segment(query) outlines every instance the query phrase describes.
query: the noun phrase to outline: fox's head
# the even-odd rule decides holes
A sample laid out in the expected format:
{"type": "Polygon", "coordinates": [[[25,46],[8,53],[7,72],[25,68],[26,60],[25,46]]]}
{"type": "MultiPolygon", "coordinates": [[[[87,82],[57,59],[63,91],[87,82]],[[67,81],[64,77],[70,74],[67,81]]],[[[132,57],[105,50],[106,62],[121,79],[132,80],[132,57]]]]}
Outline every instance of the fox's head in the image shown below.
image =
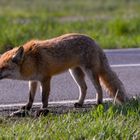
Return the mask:
{"type": "Polygon", "coordinates": [[[24,56],[24,48],[22,47],[18,47],[20,48],[15,48],[11,50],[6,52],[2,55],[0,57],[0,79],[5,79],[3,78],[12,79],[20,79],[21,76],[20,71],[20,66],[23,60],[24,56]]]}

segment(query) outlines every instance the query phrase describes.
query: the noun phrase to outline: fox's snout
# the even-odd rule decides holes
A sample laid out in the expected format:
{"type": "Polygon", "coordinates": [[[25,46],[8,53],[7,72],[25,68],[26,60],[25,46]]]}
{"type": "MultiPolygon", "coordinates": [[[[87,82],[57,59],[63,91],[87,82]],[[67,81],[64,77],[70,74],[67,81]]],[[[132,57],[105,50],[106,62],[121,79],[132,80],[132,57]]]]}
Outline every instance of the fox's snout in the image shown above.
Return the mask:
{"type": "Polygon", "coordinates": [[[2,73],[2,69],[4,68],[0,68],[0,80],[4,78],[3,74],[2,73]]]}
{"type": "Polygon", "coordinates": [[[11,67],[6,68],[2,69],[4,68],[0,68],[0,80],[5,79],[14,79],[12,78],[16,79],[18,77],[19,77],[18,71],[16,67],[15,68],[11,67]]]}
{"type": "Polygon", "coordinates": [[[5,78],[9,76],[7,75],[6,77],[6,74],[3,74],[2,70],[0,68],[0,80],[5,78]]]}
{"type": "Polygon", "coordinates": [[[9,76],[9,75],[6,68],[2,67],[1,69],[0,67],[0,81],[2,79],[10,77],[9,76]]]}

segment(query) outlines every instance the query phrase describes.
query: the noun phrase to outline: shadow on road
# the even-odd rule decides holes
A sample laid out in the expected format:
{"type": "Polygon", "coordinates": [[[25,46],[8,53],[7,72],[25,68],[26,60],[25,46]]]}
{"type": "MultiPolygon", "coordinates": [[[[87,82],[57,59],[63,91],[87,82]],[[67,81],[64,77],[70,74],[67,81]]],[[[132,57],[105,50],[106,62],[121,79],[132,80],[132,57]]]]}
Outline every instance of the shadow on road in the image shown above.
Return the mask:
{"type": "MultiPolygon", "coordinates": [[[[97,107],[98,106],[94,103],[87,103],[82,106],[84,107],[79,108],[75,108],[73,104],[67,104],[61,105],[63,104],[59,105],[60,104],[56,105],[57,104],[53,105],[53,104],[48,106],[49,113],[51,113],[55,115],[65,114],[69,113],[73,112],[71,113],[76,113],[85,112],[85,113],[91,110],[92,109],[97,107]]],[[[19,110],[20,110],[20,107],[9,107],[5,108],[0,108],[0,116],[2,117],[6,117],[10,116],[10,114],[19,110]]],[[[35,112],[40,109],[40,106],[33,106],[33,107],[29,113],[27,113],[28,118],[29,117],[33,117],[35,116],[35,112]]],[[[105,110],[109,108],[110,104],[113,104],[110,101],[108,102],[103,103],[103,105],[106,109],[105,110]]],[[[23,117],[22,115],[21,117],[23,117]]]]}

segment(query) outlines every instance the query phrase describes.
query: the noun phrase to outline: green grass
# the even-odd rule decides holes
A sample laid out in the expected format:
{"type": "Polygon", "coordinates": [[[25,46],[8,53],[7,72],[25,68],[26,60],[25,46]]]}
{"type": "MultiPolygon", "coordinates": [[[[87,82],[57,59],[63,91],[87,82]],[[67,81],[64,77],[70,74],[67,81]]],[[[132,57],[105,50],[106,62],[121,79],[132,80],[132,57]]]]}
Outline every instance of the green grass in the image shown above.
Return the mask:
{"type": "Polygon", "coordinates": [[[16,46],[20,45],[33,38],[44,39],[50,38],[66,33],[73,32],[77,32],[86,34],[96,39],[99,44],[100,44],[102,48],[121,48],[136,47],[140,47],[140,0],[106,0],[106,2],[103,0],[85,0],[77,0],[79,1],[73,0],[69,1],[61,0],[55,1],[57,0],[32,0],[28,1],[26,0],[22,1],[16,0],[8,1],[10,0],[0,0],[0,28],[1,26],[0,34],[0,51],[3,52],[7,48],[16,46]]]}
{"type": "Polygon", "coordinates": [[[35,139],[60,140],[90,140],[94,139],[99,140],[132,140],[140,139],[140,99],[131,99],[129,102],[122,106],[117,105],[113,105],[110,103],[91,108],[89,111],[80,112],[75,112],[71,111],[67,113],[61,114],[50,113],[49,115],[45,117],[35,118],[28,117],[22,118],[7,118],[9,119],[1,118],[0,121],[0,139],[6,139],[4,138],[13,139],[22,139],[26,140],[35,139]]]}

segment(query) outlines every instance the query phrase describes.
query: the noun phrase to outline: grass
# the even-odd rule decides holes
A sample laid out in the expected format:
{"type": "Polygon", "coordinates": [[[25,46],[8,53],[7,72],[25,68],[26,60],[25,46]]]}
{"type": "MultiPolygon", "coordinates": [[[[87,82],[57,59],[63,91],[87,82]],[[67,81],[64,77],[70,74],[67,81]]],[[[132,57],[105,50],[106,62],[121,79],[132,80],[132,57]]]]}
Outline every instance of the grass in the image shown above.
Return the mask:
{"type": "Polygon", "coordinates": [[[0,0],[0,21],[1,19],[0,25],[1,29],[0,34],[0,51],[2,52],[6,50],[6,48],[13,47],[20,45],[33,38],[44,39],[50,38],[66,33],[73,32],[77,32],[86,34],[96,39],[99,44],[104,48],[121,48],[136,47],[140,47],[140,11],[139,7],[140,5],[140,1],[136,0],[129,0],[131,1],[123,0],[106,0],[106,2],[103,0],[94,1],[96,0],[86,0],[88,1],[80,0],[77,1],[73,0],[69,1],[61,0],[58,1],[54,0],[40,0],[42,1],[34,0],[28,1],[26,0],[22,1],[14,0],[10,1],[6,0],[0,0]]]}
{"type": "Polygon", "coordinates": [[[89,140],[93,139],[100,140],[107,140],[105,139],[112,140],[135,140],[140,139],[140,116],[139,118],[140,112],[140,99],[131,99],[129,102],[122,106],[116,105],[111,104],[113,103],[107,103],[103,105],[101,105],[97,107],[92,107],[89,111],[77,112],[71,111],[67,113],[61,114],[50,113],[49,115],[45,117],[35,118],[28,117],[22,118],[7,118],[9,119],[1,118],[0,121],[0,139],[23,139],[27,140],[34,139],[60,140],[89,140]]]}

